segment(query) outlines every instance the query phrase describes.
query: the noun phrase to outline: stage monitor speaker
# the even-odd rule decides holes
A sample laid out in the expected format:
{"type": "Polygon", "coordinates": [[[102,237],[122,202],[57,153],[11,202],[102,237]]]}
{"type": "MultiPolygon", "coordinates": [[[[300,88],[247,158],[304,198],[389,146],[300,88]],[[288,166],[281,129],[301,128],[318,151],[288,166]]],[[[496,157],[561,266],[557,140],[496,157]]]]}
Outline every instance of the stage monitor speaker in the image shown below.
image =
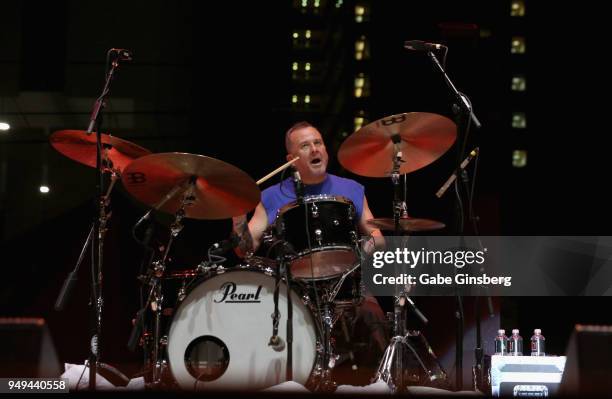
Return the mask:
{"type": "Polygon", "coordinates": [[[57,377],[61,375],[60,363],[47,326],[44,319],[40,318],[0,318],[0,342],[2,346],[0,353],[0,377],[6,378],[11,377],[57,377]]]}
{"type": "Polygon", "coordinates": [[[567,350],[567,361],[563,376],[560,390],[560,394],[575,395],[605,394],[606,396],[612,394],[612,326],[576,325],[569,342],[567,350]]]}

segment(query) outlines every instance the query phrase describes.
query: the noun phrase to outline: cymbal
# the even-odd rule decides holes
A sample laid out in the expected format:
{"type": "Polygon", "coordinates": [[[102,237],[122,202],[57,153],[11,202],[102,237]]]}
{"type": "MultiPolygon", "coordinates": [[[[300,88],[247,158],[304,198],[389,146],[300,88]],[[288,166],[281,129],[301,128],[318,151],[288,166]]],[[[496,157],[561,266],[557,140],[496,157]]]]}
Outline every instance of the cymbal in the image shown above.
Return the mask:
{"type": "MultiPolygon", "coordinates": [[[[399,229],[402,231],[408,231],[412,232],[437,230],[445,227],[444,223],[432,220],[407,217],[403,217],[399,219],[399,229]]],[[[393,218],[376,218],[367,220],[367,224],[372,227],[378,228],[384,230],[391,231],[395,230],[395,223],[393,218]]]]}
{"type": "Polygon", "coordinates": [[[393,169],[394,139],[398,144],[398,148],[402,153],[402,162],[400,168],[400,174],[410,173],[431,163],[437,159],[449,149],[455,141],[457,128],[454,122],[443,116],[431,113],[419,112],[413,112],[394,115],[380,119],[361,128],[347,138],[340,147],[338,154],[338,160],[344,168],[358,175],[369,177],[389,177],[393,169]]]}
{"type": "MultiPolygon", "coordinates": [[[[96,168],[96,133],[88,134],[84,131],[78,130],[61,130],[53,133],[50,137],[50,143],[57,151],[71,159],[85,165],[96,168]]],[[[112,162],[112,167],[120,172],[133,160],[152,152],[135,144],[125,140],[106,134],[101,135],[103,145],[106,149],[107,158],[112,162]]]]}
{"type": "Polygon", "coordinates": [[[138,200],[162,211],[173,214],[180,208],[183,196],[191,189],[193,195],[189,205],[185,206],[185,217],[199,219],[223,219],[244,214],[254,209],[260,199],[260,190],[252,178],[237,167],[211,157],[194,154],[173,152],[147,155],[131,162],[122,174],[122,182],[127,191],[138,200]],[[167,199],[168,194],[178,187],[182,187],[172,198],[167,199]]]}

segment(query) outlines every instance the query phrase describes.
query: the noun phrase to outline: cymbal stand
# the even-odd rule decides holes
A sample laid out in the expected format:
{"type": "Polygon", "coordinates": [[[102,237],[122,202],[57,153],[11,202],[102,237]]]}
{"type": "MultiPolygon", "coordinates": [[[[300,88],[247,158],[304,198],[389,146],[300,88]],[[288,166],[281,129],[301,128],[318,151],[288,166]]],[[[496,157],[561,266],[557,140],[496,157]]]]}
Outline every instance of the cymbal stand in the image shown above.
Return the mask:
{"type": "Polygon", "coordinates": [[[99,196],[97,203],[98,216],[93,222],[74,269],[67,275],[53,308],[57,311],[63,310],[78,279],[78,273],[88,248],[92,247],[93,258],[92,265],[92,296],[89,304],[94,310],[92,317],[92,336],[90,342],[90,355],[88,360],[89,376],[89,389],[94,391],[96,384],[96,376],[100,360],[100,343],[101,339],[103,302],[102,291],[102,269],[104,240],[107,230],[107,224],[112,214],[109,210],[111,194],[116,182],[120,177],[119,171],[113,168],[112,163],[107,156],[107,148],[99,152],[99,161],[100,166],[98,191],[100,191],[105,172],[110,174],[110,182],[104,195],[99,196]]]}
{"type": "MultiPolygon", "coordinates": [[[[84,244],[74,269],[66,278],[55,303],[54,309],[58,311],[62,311],[66,303],[69,298],[75,283],[78,280],[77,275],[87,250],[92,240],[95,227],[93,222],[88,235],[88,236],[84,244]]],[[[108,188],[105,194],[100,201],[101,206],[99,220],[100,225],[105,227],[100,231],[104,234],[106,231],[106,225],[112,213],[106,211],[110,206],[110,196],[116,182],[119,178],[119,172],[113,169],[106,170],[111,173],[111,180],[108,188]]]]}
{"type": "MultiPolygon", "coordinates": [[[[403,345],[412,350],[411,346],[408,340],[409,335],[406,326],[406,304],[410,307],[424,324],[428,322],[421,312],[415,307],[413,302],[408,296],[406,290],[400,290],[395,296],[393,318],[393,336],[390,343],[385,352],[373,380],[374,382],[383,381],[389,386],[392,391],[397,392],[405,389],[403,374],[404,359],[403,350],[403,345]]],[[[399,172],[402,161],[402,153],[399,147],[401,140],[400,135],[393,135],[391,138],[394,144],[393,169],[392,168],[391,178],[394,188],[393,212],[394,216],[394,233],[396,237],[400,235],[400,219],[407,216],[407,209],[405,199],[405,180],[404,183],[404,200],[401,199],[400,188],[400,176],[399,172]]]]}
{"type": "Polygon", "coordinates": [[[406,210],[405,197],[402,201],[400,190],[400,169],[401,163],[405,162],[402,158],[403,155],[400,149],[401,138],[397,133],[391,136],[394,148],[393,163],[393,168],[391,174],[391,178],[394,190],[393,208],[394,226],[394,232],[395,236],[398,236],[400,231],[400,224],[399,226],[400,219],[406,210]]]}
{"type": "MultiPolygon", "coordinates": [[[[157,385],[161,384],[161,379],[164,362],[160,353],[160,346],[166,343],[162,343],[161,326],[161,318],[163,310],[164,300],[161,290],[160,279],[165,274],[166,262],[167,258],[174,240],[183,229],[182,220],[185,216],[185,207],[193,204],[195,200],[194,189],[195,178],[191,178],[187,183],[184,182],[176,185],[153,209],[159,209],[168,201],[174,197],[182,189],[184,189],[181,201],[181,205],[175,213],[175,219],[170,228],[170,236],[161,259],[153,262],[152,267],[148,272],[146,276],[141,276],[141,280],[151,287],[144,307],[138,311],[135,323],[128,345],[129,349],[134,349],[141,335],[145,312],[150,306],[155,315],[153,338],[153,355],[151,359],[151,364],[153,365],[152,376],[152,384],[157,385]]],[[[151,211],[149,211],[137,224],[147,218],[151,211]]]]}

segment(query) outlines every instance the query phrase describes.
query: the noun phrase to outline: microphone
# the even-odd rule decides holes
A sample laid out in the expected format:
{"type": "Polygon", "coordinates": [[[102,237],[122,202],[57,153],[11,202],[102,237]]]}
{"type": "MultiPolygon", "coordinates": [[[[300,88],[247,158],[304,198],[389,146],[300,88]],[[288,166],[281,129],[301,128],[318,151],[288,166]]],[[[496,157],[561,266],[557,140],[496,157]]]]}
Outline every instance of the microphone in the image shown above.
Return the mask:
{"type": "MultiPolygon", "coordinates": [[[[435,195],[439,198],[445,193],[448,188],[456,178],[457,176],[455,171],[448,179],[438,191],[435,195]]],[[[462,162],[460,166],[460,170],[463,171],[464,169],[473,158],[477,155],[479,151],[478,147],[475,148],[475,149],[471,151],[467,158],[462,162]]]]}
{"type": "Polygon", "coordinates": [[[283,339],[281,337],[277,336],[272,336],[269,341],[268,346],[272,347],[273,350],[279,352],[283,351],[285,348],[285,343],[283,339]]]}
{"type": "Polygon", "coordinates": [[[239,245],[240,240],[237,235],[232,234],[230,238],[221,241],[212,245],[209,253],[213,255],[220,255],[227,252],[232,249],[239,245]]]}
{"type": "Polygon", "coordinates": [[[293,179],[296,196],[296,197],[299,203],[303,202],[304,194],[304,187],[299,171],[294,167],[292,167],[293,171],[293,179]]]}
{"type": "Polygon", "coordinates": [[[442,48],[447,48],[447,46],[440,44],[434,43],[430,43],[418,40],[412,40],[404,42],[404,48],[408,50],[419,51],[429,51],[438,50],[442,48]]]}
{"type": "Polygon", "coordinates": [[[108,53],[113,53],[117,54],[120,60],[129,61],[133,60],[132,52],[129,50],[125,49],[121,49],[111,48],[108,53]]]}

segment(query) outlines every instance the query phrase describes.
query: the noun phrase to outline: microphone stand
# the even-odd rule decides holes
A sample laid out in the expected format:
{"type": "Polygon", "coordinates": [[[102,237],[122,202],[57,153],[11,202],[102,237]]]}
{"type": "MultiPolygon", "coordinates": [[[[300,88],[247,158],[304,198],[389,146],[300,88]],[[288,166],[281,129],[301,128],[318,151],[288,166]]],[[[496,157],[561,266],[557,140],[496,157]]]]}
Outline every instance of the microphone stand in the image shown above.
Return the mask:
{"type": "MultiPolygon", "coordinates": [[[[452,106],[456,122],[459,127],[465,126],[462,139],[457,148],[456,175],[460,177],[461,171],[461,161],[464,156],[470,125],[472,122],[477,128],[481,128],[481,123],[473,112],[471,103],[466,95],[459,92],[451,80],[433,52],[429,49],[427,53],[434,65],[440,72],[454,97],[456,103],[452,106]]],[[[456,390],[463,390],[463,343],[464,327],[463,306],[461,293],[457,290],[456,300],[457,304],[457,308],[455,313],[456,319],[456,390]]],[[[460,196],[458,193],[458,224],[458,234],[463,237],[464,232],[463,213],[460,196]]]]}
{"type": "MultiPolygon", "coordinates": [[[[474,352],[475,358],[475,363],[472,369],[473,388],[477,391],[484,391],[485,385],[483,357],[484,353],[482,346],[481,323],[481,305],[480,300],[481,296],[479,292],[474,301],[474,306],[476,322],[476,344],[474,352]]],[[[469,195],[469,211],[468,216],[472,224],[475,236],[480,236],[478,226],[479,217],[473,214],[472,208],[473,192],[476,176],[479,152],[477,150],[475,154],[476,158],[474,173],[474,177],[472,183],[472,188],[470,191],[469,182],[469,176],[466,170],[462,168],[461,179],[465,190],[469,195]]],[[[486,298],[489,317],[494,317],[494,311],[491,297],[488,293],[488,287],[485,286],[478,289],[483,291],[486,298]]],[[[482,251],[483,247],[479,239],[479,246],[482,251]]],[[[484,272],[484,268],[482,265],[479,272],[484,272]]]]}
{"type": "MultiPolygon", "coordinates": [[[[110,87],[115,71],[118,67],[120,58],[118,55],[111,63],[110,68],[106,74],[106,80],[101,94],[95,102],[86,134],[91,134],[95,129],[96,133],[96,213],[97,217],[93,223],[74,270],[69,274],[64,283],[55,304],[55,310],[62,310],[77,279],[77,274],[88,246],[92,246],[92,265],[91,296],[90,305],[93,310],[91,314],[91,325],[90,354],[88,359],[89,375],[89,390],[95,391],[97,371],[100,363],[103,301],[102,289],[103,277],[103,250],[105,234],[107,230],[107,223],[111,213],[106,214],[110,201],[110,194],[118,177],[118,171],[113,169],[112,161],[105,156],[106,149],[103,144],[101,131],[102,119],[102,110],[105,106],[105,101],[110,91],[110,87]],[[109,170],[111,174],[111,181],[105,194],[104,191],[104,173],[109,170]]],[[[111,54],[115,51],[112,49],[107,52],[107,67],[111,54]]]]}

